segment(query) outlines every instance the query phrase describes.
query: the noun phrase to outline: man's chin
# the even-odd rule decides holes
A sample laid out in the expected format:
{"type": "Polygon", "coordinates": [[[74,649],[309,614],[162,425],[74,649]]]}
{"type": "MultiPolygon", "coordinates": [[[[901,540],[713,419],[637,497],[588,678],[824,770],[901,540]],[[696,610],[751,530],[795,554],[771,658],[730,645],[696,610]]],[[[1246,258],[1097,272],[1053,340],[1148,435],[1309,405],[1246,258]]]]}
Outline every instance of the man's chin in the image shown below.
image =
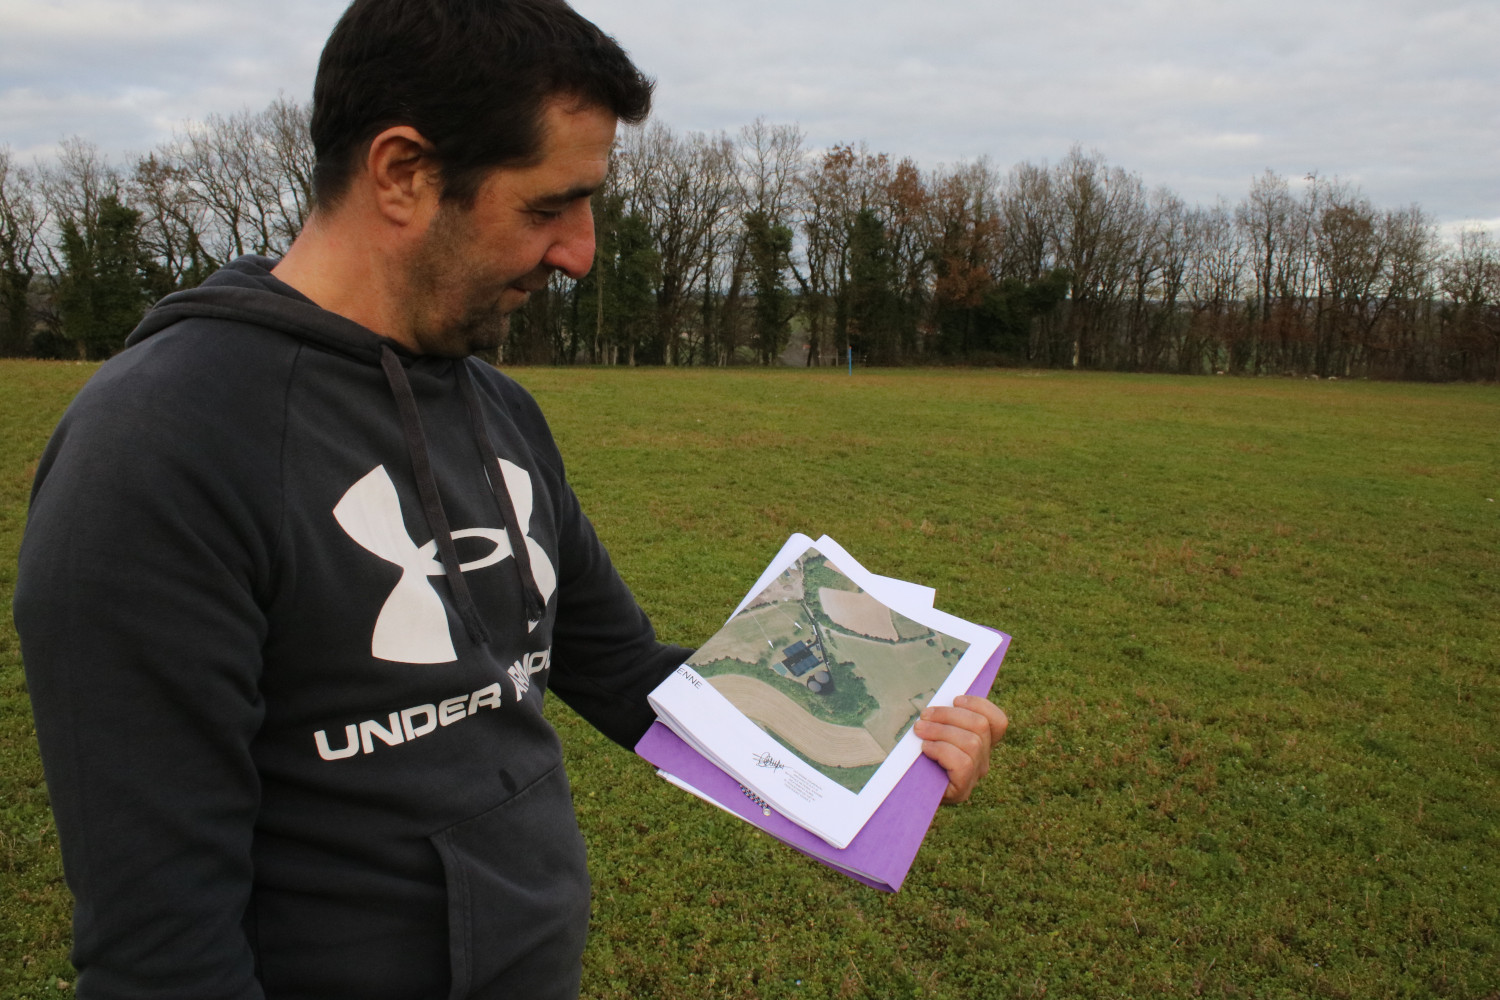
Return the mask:
{"type": "Polygon", "coordinates": [[[487,318],[485,322],[472,325],[466,330],[466,345],[470,354],[491,352],[502,345],[506,339],[509,331],[510,319],[508,311],[498,311],[487,318]]]}
{"type": "Polygon", "coordinates": [[[472,354],[489,352],[502,345],[509,331],[509,314],[502,309],[503,303],[498,303],[490,308],[471,314],[462,321],[421,339],[419,346],[421,353],[440,357],[460,358],[472,354]]]}

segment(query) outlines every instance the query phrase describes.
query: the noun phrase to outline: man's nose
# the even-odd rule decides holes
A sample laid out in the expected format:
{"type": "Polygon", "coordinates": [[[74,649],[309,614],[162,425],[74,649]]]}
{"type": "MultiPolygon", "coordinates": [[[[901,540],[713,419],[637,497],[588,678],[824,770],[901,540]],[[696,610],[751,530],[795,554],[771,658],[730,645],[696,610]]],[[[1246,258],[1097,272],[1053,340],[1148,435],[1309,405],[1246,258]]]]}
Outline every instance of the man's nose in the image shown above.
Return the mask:
{"type": "Polygon", "coordinates": [[[581,279],[591,269],[595,248],[594,222],[590,203],[585,200],[569,210],[566,217],[566,226],[543,259],[543,263],[552,268],[561,271],[576,280],[581,279]]]}

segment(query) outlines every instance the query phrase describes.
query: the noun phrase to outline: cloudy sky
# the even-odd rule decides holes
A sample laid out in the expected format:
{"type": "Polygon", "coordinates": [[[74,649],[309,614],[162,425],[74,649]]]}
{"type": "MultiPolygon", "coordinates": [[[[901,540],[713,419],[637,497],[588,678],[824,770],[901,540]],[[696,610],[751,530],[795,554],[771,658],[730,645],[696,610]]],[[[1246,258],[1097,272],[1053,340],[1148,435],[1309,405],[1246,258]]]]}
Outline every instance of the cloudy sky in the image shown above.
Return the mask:
{"type": "MultiPolygon", "coordinates": [[[[1488,0],[941,0],[576,0],[579,9],[617,37],[658,83],[657,118],[678,129],[733,130],[757,117],[801,124],[813,149],[852,141],[933,167],[987,156],[1003,170],[1022,160],[1056,162],[1076,143],[1194,202],[1241,198],[1252,176],[1269,168],[1292,179],[1314,172],[1356,184],[1381,208],[1417,203],[1448,228],[1470,220],[1500,231],[1500,2],[1488,0]]],[[[264,0],[254,5],[208,0],[0,0],[0,142],[23,160],[46,156],[63,136],[82,135],[118,160],[159,143],[187,118],[264,106],[279,93],[298,99],[309,97],[318,51],[345,0],[264,0]]]]}

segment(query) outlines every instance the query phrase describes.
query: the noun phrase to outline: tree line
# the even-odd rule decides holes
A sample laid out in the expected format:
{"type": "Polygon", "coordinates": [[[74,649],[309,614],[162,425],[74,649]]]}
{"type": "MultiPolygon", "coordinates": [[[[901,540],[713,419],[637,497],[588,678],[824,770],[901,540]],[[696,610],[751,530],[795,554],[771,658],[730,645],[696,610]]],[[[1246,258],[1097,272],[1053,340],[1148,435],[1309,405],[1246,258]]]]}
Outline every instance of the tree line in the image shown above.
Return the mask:
{"type": "MultiPolygon", "coordinates": [[[[1002,173],[986,159],[932,170],[853,144],[809,151],[800,128],[757,121],[735,133],[679,132],[660,122],[621,133],[608,183],[595,197],[596,266],[578,282],[559,275],[513,317],[502,360],[514,363],[669,364],[994,364],[1138,371],[1500,380],[1500,242],[1478,229],[1445,241],[1420,206],[1380,209],[1351,185],[1313,175],[1294,182],[1269,171],[1253,179],[1240,202],[1194,205],[1079,147],[1054,164],[1023,162],[1002,173]]],[[[119,168],[81,139],[66,140],[54,162],[25,167],[0,148],[0,354],[100,359],[114,352],[152,300],[196,284],[236,255],[284,253],[312,209],[312,151],[307,135],[309,106],[278,98],[265,109],[192,122],[155,150],[119,168]]]]}

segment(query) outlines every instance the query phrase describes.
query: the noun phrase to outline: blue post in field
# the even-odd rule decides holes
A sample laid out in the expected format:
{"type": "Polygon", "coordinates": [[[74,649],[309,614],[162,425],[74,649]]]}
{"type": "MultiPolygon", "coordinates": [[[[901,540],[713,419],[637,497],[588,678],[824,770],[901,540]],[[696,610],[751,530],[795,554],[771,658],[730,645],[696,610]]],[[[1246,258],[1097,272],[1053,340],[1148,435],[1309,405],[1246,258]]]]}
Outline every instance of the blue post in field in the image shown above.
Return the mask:
{"type": "Polygon", "coordinates": [[[852,375],[852,346],[847,348],[848,354],[848,372],[851,377],[852,375]]]}

